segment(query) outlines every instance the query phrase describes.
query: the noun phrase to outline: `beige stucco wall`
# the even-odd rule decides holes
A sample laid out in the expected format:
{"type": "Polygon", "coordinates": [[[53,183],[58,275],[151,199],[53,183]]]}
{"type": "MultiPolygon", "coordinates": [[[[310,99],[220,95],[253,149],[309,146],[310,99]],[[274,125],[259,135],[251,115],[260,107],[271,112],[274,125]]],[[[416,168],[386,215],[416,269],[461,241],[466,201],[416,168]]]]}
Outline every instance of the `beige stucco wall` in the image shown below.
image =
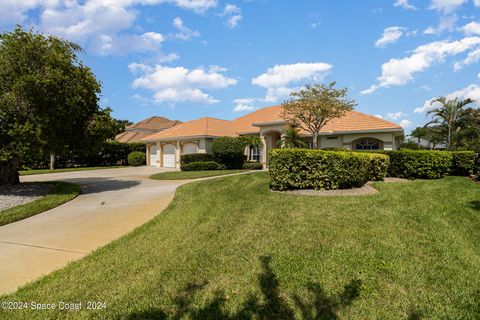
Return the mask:
{"type": "Polygon", "coordinates": [[[394,148],[394,135],[391,131],[386,133],[366,133],[348,134],[344,134],[343,137],[343,147],[346,148],[351,149],[352,147],[352,142],[358,139],[365,138],[372,138],[377,139],[383,141],[383,144],[384,150],[393,150],[394,148]]]}

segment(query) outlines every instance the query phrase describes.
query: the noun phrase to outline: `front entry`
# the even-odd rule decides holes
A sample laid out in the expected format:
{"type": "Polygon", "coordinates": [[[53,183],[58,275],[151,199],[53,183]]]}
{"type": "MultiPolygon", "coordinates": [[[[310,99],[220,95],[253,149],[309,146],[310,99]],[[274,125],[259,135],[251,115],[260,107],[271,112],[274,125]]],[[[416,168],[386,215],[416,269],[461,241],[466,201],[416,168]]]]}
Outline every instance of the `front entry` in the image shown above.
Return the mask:
{"type": "Polygon", "coordinates": [[[175,153],[176,149],[174,145],[170,144],[168,144],[163,146],[163,167],[171,168],[175,168],[176,167],[175,158],[175,153]]]}

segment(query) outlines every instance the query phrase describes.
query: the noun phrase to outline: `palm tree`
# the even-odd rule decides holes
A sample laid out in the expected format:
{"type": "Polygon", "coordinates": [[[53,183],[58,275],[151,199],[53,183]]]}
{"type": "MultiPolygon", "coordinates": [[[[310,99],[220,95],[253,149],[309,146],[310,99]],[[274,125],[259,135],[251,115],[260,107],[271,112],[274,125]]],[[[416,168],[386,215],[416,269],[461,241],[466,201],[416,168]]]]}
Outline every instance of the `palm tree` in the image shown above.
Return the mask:
{"type": "Polygon", "coordinates": [[[277,145],[281,148],[300,148],[308,146],[305,142],[300,139],[300,137],[299,133],[300,129],[298,128],[288,128],[288,130],[287,128],[279,141],[278,141],[277,145]]]}
{"type": "Polygon", "coordinates": [[[416,138],[417,140],[417,144],[420,146],[421,139],[425,139],[426,137],[426,128],[424,127],[417,127],[410,133],[410,137],[416,138]]]}
{"type": "Polygon", "coordinates": [[[474,100],[468,98],[468,99],[463,100],[456,98],[453,100],[449,100],[445,97],[441,97],[434,100],[430,103],[432,104],[437,102],[441,105],[427,112],[427,115],[433,115],[433,120],[426,125],[435,124],[439,124],[445,126],[447,133],[446,148],[450,150],[451,148],[452,137],[452,133],[466,114],[464,107],[469,104],[474,102],[474,100]]]}

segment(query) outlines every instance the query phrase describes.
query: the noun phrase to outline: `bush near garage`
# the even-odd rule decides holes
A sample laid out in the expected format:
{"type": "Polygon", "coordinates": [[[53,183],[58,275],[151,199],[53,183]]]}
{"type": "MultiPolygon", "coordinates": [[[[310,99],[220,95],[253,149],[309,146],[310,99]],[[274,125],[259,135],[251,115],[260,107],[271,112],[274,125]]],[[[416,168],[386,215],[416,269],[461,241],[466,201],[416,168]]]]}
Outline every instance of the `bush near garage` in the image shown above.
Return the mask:
{"type": "Polygon", "coordinates": [[[460,176],[469,176],[474,173],[475,159],[476,159],[474,151],[452,151],[452,166],[450,174],[460,176]]]}
{"type": "Polygon", "coordinates": [[[146,157],[144,152],[136,151],[132,152],[128,155],[128,164],[131,166],[140,166],[145,165],[146,161],[146,157]]]}
{"type": "Polygon", "coordinates": [[[243,139],[234,137],[222,137],[215,139],[212,145],[212,152],[214,160],[215,161],[223,165],[228,169],[241,169],[244,162],[244,154],[245,144],[243,139]]]}
{"type": "Polygon", "coordinates": [[[380,179],[385,176],[388,166],[388,156],[380,154],[338,151],[311,150],[305,149],[272,149],[269,154],[269,169],[271,181],[270,185],[271,189],[276,190],[313,189],[323,190],[344,189],[363,186],[370,178],[380,179]]]}
{"type": "Polygon", "coordinates": [[[218,170],[222,169],[221,165],[216,162],[212,161],[207,161],[205,162],[193,162],[185,164],[181,166],[181,171],[201,171],[218,170]]]}
{"type": "Polygon", "coordinates": [[[410,179],[415,179],[419,178],[426,179],[438,179],[450,173],[453,161],[453,157],[451,152],[443,151],[419,150],[397,150],[395,151],[384,151],[380,153],[387,154],[390,158],[390,165],[388,171],[388,176],[410,179]]]}
{"type": "Polygon", "coordinates": [[[190,163],[195,162],[205,162],[214,161],[213,159],[213,155],[205,153],[194,153],[196,154],[191,154],[181,155],[180,159],[180,163],[181,165],[190,163]]]}
{"type": "Polygon", "coordinates": [[[262,163],[258,162],[247,162],[243,164],[242,168],[246,170],[262,170],[263,168],[263,167],[262,163]]]}

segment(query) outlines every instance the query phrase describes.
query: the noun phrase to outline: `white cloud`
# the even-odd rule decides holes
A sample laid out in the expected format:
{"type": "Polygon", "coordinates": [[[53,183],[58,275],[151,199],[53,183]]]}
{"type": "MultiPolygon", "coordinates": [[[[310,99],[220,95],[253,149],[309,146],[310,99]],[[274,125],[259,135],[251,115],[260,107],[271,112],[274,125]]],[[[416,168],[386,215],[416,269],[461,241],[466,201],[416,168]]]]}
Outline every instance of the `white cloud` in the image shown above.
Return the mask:
{"type": "Polygon", "coordinates": [[[217,5],[217,0],[3,0],[1,2],[0,23],[5,24],[22,22],[35,24],[40,30],[78,42],[88,47],[94,42],[94,49],[103,53],[108,52],[118,54],[114,49],[122,50],[127,47],[129,51],[135,51],[150,50],[151,46],[142,42],[142,34],[133,34],[130,30],[138,18],[139,12],[135,6],[150,6],[169,3],[179,7],[201,13],[217,5]],[[136,44],[128,45],[123,42],[132,40],[136,44]],[[33,13],[33,17],[27,21],[27,13],[33,13]]]}
{"type": "Polygon", "coordinates": [[[173,25],[179,32],[174,35],[175,38],[183,41],[187,41],[190,40],[195,37],[199,37],[201,34],[197,31],[191,29],[185,26],[183,20],[179,17],[175,17],[173,20],[173,25]]]}
{"type": "Polygon", "coordinates": [[[160,55],[157,59],[156,61],[159,63],[169,63],[179,59],[180,58],[178,54],[174,53],[170,53],[165,55],[160,55]]]}
{"type": "Polygon", "coordinates": [[[110,54],[115,55],[125,55],[134,52],[142,52],[155,51],[159,50],[164,39],[161,34],[153,32],[148,32],[141,35],[101,35],[93,39],[91,45],[91,50],[101,55],[106,55],[110,54]]]}
{"type": "Polygon", "coordinates": [[[257,99],[249,98],[243,98],[241,99],[235,99],[234,101],[236,105],[235,106],[233,110],[235,112],[252,111],[258,108],[252,105],[256,100],[257,99]]]}
{"type": "Polygon", "coordinates": [[[463,5],[466,1],[467,0],[431,0],[430,7],[430,9],[434,9],[445,13],[449,13],[455,11],[459,6],[463,5]]]}
{"type": "Polygon", "coordinates": [[[389,44],[395,43],[403,34],[405,28],[401,27],[393,26],[395,27],[389,27],[384,29],[382,36],[376,41],[375,46],[378,47],[384,47],[389,44]]]}
{"type": "Polygon", "coordinates": [[[480,23],[475,22],[471,22],[467,24],[460,28],[460,30],[466,34],[469,34],[480,35],[480,23]]]}
{"type": "Polygon", "coordinates": [[[440,21],[438,26],[436,27],[431,26],[425,29],[423,33],[426,34],[440,34],[445,31],[447,30],[452,32],[455,28],[455,24],[458,19],[457,14],[452,14],[454,15],[444,15],[440,17],[440,21]]]}
{"type": "Polygon", "coordinates": [[[480,7],[480,0],[474,0],[474,2],[475,6],[480,7]]]}
{"type": "Polygon", "coordinates": [[[408,114],[406,114],[401,111],[394,113],[389,113],[387,114],[387,118],[394,120],[397,120],[401,118],[406,116],[408,114]]]}
{"type": "Polygon", "coordinates": [[[453,68],[454,66],[454,70],[457,71],[463,68],[464,66],[472,64],[478,62],[480,59],[480,48],[479,48],[468,53],[467,57],[462,61],[455,62],[453,68]]]}
{"type": "Polygon", "coordinates": [[[210,104],[220,102],[201,90],[211,90],[222,89],[236,84],[237,80],[229,78],[218,72],[214,72],[211,70],[206,71],[201,68],[190,70],[183,67],[170,67],[159,65],[151,66],[137,63],[133,63],[128,66],[132,73],[139,76],[135,78],[132,84],[134,88],[144,88],[154,91],[154,98],[156,102],[172,101],[173,102],[193,102],[210,104]]]}
{"type": "MultiPolygon", "coordinates": [[[[476,101],[480,101],[480,86],[478,85],[472,84],[464,88],[453,92],[446,95],[447,100],[452,100],[456,98],[465,99],[469,98],[476,101]]],[[[425,101],[424,106],[420,107],[414,109],[414,113],[425,113],[437,106],[439,104],[433,101],[437,98],[432,98],[425,101]]]]}
{"type": "Polygon", "coordinates": [[[264,73],[252,79],[252,84],[258,85],[267,89],[265,100],[269,102],[273,102],[286,97],[296,88],[290,88],[290,85],[303,81],[310,81],[319,82],[323,80],[325,76],[329,73],[333,66],[331,64],[318,62],[320,63],[301,63],[280,65],[276,65],[272,68],[270,68],[264,73]]]}
{"type": "Polygon", "coordinates": [[[410,4],[408,0],[395,0],[394,5],[394,7],[401,7],[407,10],[416,10],[417,8],[413,5],[410,4]]]}
{"type": "Polygon", "coordinates": [[[403,58],[393,58],[382,65],[382,75],[377,79],[379,84],[375,84],[360,93],[365,94],[370,94],[381,88],[387,88],[391,86],[399,86],[404,85],[411,80],[415,74],[423,71],[435,63],[440,63],[445,61],[446,57],[453,56],[466,51],[476,48],[480,43],[480,37],[468,37],[463,39],[454,41],[439,41],[433,42],[417,47],[410,56],[403,58]]]}
{"type": "Polygon", "coordinates": [[[385,118],[381,115],[378,114],[374,115],[374,116],[380,119],[384,119],[385,118]]]}
{"type": "Polygon", "coordinates": [[[242,19],[243,17],[241,13],[241,8],[233,4],[227,3],[224,8],[223,12],[219,15],[224,16],[228,17],[227,18],[226,24],[228,28],[232,29],[236,28],[242,19]]]}
{"type": "Polygon", "coordinates": [[[412,124],[412,121],[405,119],[401,121],[400,122],[400,126],[404,129],[408,128],[408,127],[412,126],[413,122],[412,124]]]}

